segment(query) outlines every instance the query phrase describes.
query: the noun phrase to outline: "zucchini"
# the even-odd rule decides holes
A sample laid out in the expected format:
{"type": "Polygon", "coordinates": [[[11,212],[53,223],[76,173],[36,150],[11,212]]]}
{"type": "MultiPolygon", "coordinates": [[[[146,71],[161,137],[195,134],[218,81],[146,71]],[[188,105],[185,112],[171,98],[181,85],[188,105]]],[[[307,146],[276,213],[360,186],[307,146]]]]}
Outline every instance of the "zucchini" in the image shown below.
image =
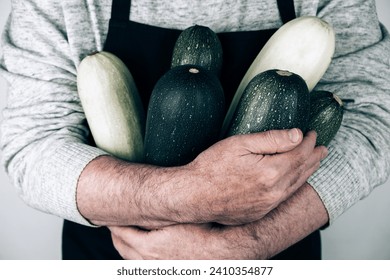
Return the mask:
{"type": "Polygon", "coordinates": [[[125,160],[138,162],[143,160],[143,141],[145,121],[145,113],[135,84],[132,76],[125,64],[116,56],[108,52],[97,52],[86,57],[82,60],[78,68],[77,79],[78,92],[83,109],[96,146],[117,157],[125,160]]]}
{"type": "Polygon", "coordinates": [[[262,72],[273,69],[280,69],[292,72],[302,77],[311,91],[321,78],[327,69],[334,53],[335,45],[335,36],[333,28],[326,22],[314,16],[303,16],[290,21],[282,26],[269,40],[260,52],[253,62],[243,78],[235,94],[224,121],[222,132],[223,135],[230,123],[238,103],[244,90],[253,77],[262,72]]]}
{"type": "Polygon", "coordinates": [[[328,91],[312,91],[311,96],[310,113],[309,117],[308,130],[314,130],[317,134],[317,138],[316,145],[319,146],[319,145],[328,146],[331,141],[334,137],[338,131],[341,125],[343,117],[343,103],[341,99],[336,95],[328,91]]]}
{"type": "Polygon", "coordinates": [[[171,68],[181,65],[198,65],[212,72],[219,77],[222,68],[223,52],[221,43],[218,37],[209,27],[198,25],[194,25],[182,31],[175,44],[173,51],[171,64],[171,68]]]}
{"type": "Polygon", "coordinates": [[[298,75],[288,71],[278,70],[273,69],[263,72],[255,76],[247,86],[238,105],[231,124],[228,131],[227,136],[260,132],[275,129],[280,129],[299,128],[305,132],[308,123],[310,96],[307,86],[304,80],[298,75]]]}
{"type": "Polygon", "coordinates": [[[147,163],[162,166],[176,166],[188,163],[194,159],[198,154],[213,144],[218,140],[221,126],[223,121],[225,100],[221,84],[216,76],[209,71],[201,67],[193,65],[181,65],[173,68],[163,75],[156,84],[152,92],[148,107],[147,114],[145,138],[145,159],[147,163]]]}

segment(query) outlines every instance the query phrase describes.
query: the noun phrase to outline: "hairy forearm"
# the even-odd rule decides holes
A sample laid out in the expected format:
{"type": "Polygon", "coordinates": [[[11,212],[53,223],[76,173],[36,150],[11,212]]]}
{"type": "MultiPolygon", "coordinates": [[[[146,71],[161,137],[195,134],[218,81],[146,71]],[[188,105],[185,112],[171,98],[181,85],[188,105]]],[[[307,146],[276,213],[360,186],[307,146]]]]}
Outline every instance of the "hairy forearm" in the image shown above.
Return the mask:
{"type": "Polygon", "coordinates": [[[78,209],[85,218],[98,225],[131,225],[149,228],[156,228],[179,223],[200,223],[215,222],[227,225],[246,224],[260,219],[282,201],[296,191],[319,166],[320,160],[326,156],[326,149],[322,147],[315,147],[315,133],[309,133],[304,138],[299,130],[294,129],[235,136],[222,140],[203,152],[193,161],[187,165],[174,167],[161,167],[125,162],[109,156],[101,156],[91,161],[83,171],[78,181],[77,194],[78,209]]]}
{"type": "Polygon", "coordinates": [[[82,173],[79,179],[77,189],[77,202],[80,213],[92,223],[96,225],[134,225],[148,227],[160,227],[175,223],[180,221],[180,204],[174,202],[181,199],[180,191],[178,189],[174,198],[168,194],[174,192],[173,187],[181,185],[182,178],[181,174],[185,173],[185,167],[172,168],[163,168],[147,165],[130,163],[113,158],[109,156],[102,156],[95,159],[88,164],[82,173]],[[175,205],[175,209],[171,208],[170,205],[175,205]]]}
{"type": "MultiPolygon", "coordinates": [[[[328,221],[328,214],[322,202],[315,191],[310,185],[306,183],[292,196],[287,200],[281,204],[262,219],[240,228],[252,237],[251,238],[253,252],[256,252],[255,258],[264,259],[270,258],[292,245],[296,243],[314,231],[325,225],[328,221]]],[[[240,229],[237,226],[236,230],[240,229]]],[[[235,235],[238,236],[237,232],[235,235]]]]}
{"type": "Polygon", "coordinates": [[[180,224],[166,227],[159,230],[145,231],[130,227],[110,227],[115,247],[122,256],[127,259],[269,259],[306,236],[326,223],[328,219],[327,214],[320,200],[314,190],[309,185],[305,184],[290,198],[260,220],[249,224],[234,226],[217,226],[213,224],[180,224]]]}

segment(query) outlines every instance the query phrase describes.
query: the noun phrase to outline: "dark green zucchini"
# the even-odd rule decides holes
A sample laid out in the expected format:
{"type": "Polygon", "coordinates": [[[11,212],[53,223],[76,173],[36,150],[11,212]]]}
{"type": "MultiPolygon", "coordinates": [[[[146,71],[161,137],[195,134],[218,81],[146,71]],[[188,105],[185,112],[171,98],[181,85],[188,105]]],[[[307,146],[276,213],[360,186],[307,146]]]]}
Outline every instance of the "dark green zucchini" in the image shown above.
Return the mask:
{"type": "Polygon", "coordinates": [[[205,68],[210,71],[219,76],[222,67],[223,53],[221,44],[217,35],[208,27],[199,25],[194,25],[182,31],[177,40],[174,47],[171,64],[171,68],[181,65],[198,65],[205,68]]]}
{"type": "Polygon", "coordinates": [[[311,100],[309,120],[308,126],[308,130],[313,130],[317,132],[317,138],[316,145],[319,146],[320,145],[327,146],[334,137],[339,129],[343,118],[343,104],[340,98],[334,94],[328,91],[313,91],[311,94],[311,100]]]}
{"type": "Polygon", "coordinates": [[[201,152],[217,141],[223,121],[225,101],[222,87],[217,77],[209,71],[199,66],[184,65],[172,68],[163,76],[162,76],[153,89],[148,107],[145,138],[145,158],[147,163],[162,166],[176,166],[185,164],[191,161],[201,152]]]}
{"type": "Polygon", "coordinates": [[[236,109],[230,126],[226,136],[259,132],[275,129],[280,129],[299,128],[305,133],[308,124],[310,97],[308,89],[304,80],[298,75],[291,72],[273,69],[263,72],[255,76],[249,83],[245,89],[236,109]]]}

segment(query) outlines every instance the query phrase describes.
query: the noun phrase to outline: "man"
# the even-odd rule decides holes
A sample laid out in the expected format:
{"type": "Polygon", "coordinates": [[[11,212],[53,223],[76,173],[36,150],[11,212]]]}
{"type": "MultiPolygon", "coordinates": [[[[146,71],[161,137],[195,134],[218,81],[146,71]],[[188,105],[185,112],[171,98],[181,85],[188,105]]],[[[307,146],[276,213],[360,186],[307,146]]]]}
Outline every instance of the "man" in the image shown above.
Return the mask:
{"type": "MultiPolygon", "coordinates": [[[[13,1],[13,11],[3,38],[2,73],[11,85],[1,133],[4,164],[24,200],[31,206],[64,218],[64,258],[118,258],[117,251],[126,258],[270,258],[308,235],[298,247],[289,247],[287,255],[277,255],[281,258],[320,258],[320,247],[317,229],[331,222],[386,179],[388,171],[389,107],[389,61],[383,58],[389,50],[389,36],[377,20],[374,1],[351,0],[347,1],[277,1],[265,0],[258,3],[229,1],[197,2],[189,4],[185,1],[158,1],[152,3],[141,1],[102,1],[89,2],[71,1],[31,1],[13,1]],[[345,104],[344,122],[319,170],[309,178],[327,153],[324,147],[314,147],[315,133],[310,133],[304,137],[299,130],[279,131],[228,138],[211,147],[188,165],[169,169],[119,161],[88,143],[89,132],[78,97],[76,83],[77,67],[83,57],[96,50],[108,50],[122,55],[129,47],[146,48],[136,43],[142,33],[157,32],[152,26],[166,30],[183,29],[194,23],[206,25],[218,33],[237,31],[274,31],[287,20],[301,15],[317,15],[333,25],[336,32],[336,53],[332,63],[317,88],[332,91],[341,97],[345,104]],[[156,231],[142,231],[131,226],[147,228],[163,228],[156,231]],[[116,26],[130,32],[137,31],[130,39],[116,26]],[[225,226],[214,227],[208,222],[216,222],[225,226]],[[119,8],[127,4],[130,10],[119,8]],[[110,17],[113,23],[108,27],[110,17]]],[[[132,73],[138,71],[130,66],[132,73]]]]}

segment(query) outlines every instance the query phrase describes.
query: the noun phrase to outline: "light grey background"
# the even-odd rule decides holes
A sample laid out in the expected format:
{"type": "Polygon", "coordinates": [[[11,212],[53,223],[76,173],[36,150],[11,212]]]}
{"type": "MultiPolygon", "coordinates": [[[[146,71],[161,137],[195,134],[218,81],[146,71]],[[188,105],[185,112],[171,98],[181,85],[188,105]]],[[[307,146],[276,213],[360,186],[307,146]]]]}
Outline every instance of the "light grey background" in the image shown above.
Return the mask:
{"type": "MultiPolygon", "coordinates": [[[[368,197],[353,207],[330,227],[322,232],[323,240],[323,259],[390,259],[390,180],[383,185],[379,187],[368,197]]],[[[60,243],[61,235],[62,220],[58,218],[37,211],[26,206],[18,197],[14,189],[11,185],[2,167],[0,173],[0,259],[61,259],[61,247],[60,243]]],[[[377,8],[380,19],[390,31],[390,2],[386,0],[377,0],[377,8]]],[[[1,0],[0,7],[0,29],[2,30],[10,9],[10,0],[1,0]]],[[[6,98],[6,82],[0,77],[0,110],[4,107],[6,98]]]]}

